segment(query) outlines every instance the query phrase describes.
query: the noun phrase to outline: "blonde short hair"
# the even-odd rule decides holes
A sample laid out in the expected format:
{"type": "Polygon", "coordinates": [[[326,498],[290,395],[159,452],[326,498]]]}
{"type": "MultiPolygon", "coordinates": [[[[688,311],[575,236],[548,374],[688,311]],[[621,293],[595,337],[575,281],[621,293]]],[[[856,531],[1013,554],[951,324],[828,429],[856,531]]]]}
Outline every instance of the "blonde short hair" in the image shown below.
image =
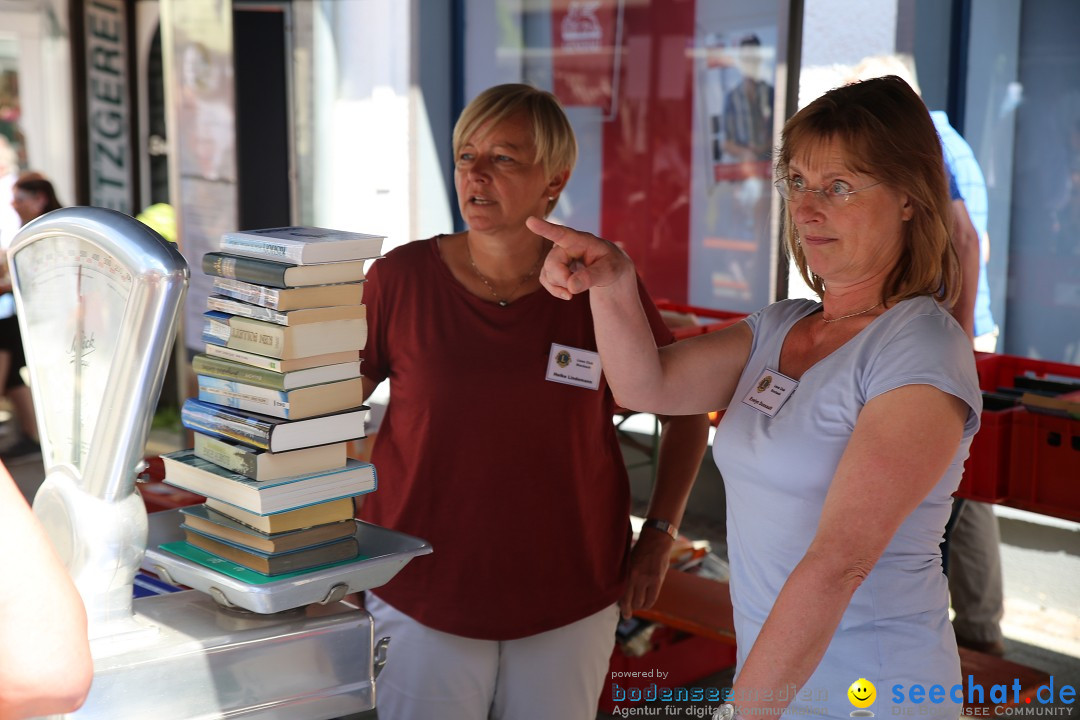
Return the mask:
{"type": "MultiPolygon", "coordinates": [[[[558,100],[552,93],[525,84],[511,83],[494,86],[482,92],[466,106],[455,125],[453,133],[453,148],[455,157],[478,129],[488,123],[496,125],[518,114],[524,114],[532,126],[536,155],[533,161],[541,163],[547,176],[564,170],[571,173],[576,163],[578,149],[574,132],[558,100]]],[[[551,212],[557,202],[558,198],[549,203],[547,213],[551,212]]]]}

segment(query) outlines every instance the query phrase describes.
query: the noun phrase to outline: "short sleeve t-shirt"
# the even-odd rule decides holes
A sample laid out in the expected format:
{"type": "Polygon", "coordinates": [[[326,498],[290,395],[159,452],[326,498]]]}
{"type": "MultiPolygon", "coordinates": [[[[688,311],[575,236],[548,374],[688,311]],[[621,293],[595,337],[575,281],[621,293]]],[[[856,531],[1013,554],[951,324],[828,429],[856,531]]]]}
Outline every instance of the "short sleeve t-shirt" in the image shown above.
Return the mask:
{"type": "MultiPolygon", "coordinates": [[[[434,553],[414,559],[390,582],[374,591],[382,599],[424,625],[455,635],[503,641],[553,629],[595,613],[619,599],[625,579],[629,542],[629,491],[627,474],[613,426],[614,400],[603,377],[597,390],[546,380],[552,344],[596,352],[588,295],[563,301],[541,289],[502,307],[475,296],[460,285],[441,259],[436,239],[404,245],[373,264],[365,290],[369,330],[361,371],[372,381],[390,380],[391,398],[374,444],[372,460],[379,476],[379,489],[364,499],[362,519],[429,540],[434,553]]],[[[659,345],[674,339],[642,290],[642,300],[659,345]]]]}
{"type": "MultiPolygon", "coordinates": [[[[961,443],[949,467],[932,491],[902,524],[868,577],[855,592],[824,657],[788,711],[847,718],[853,709],[846,694],[850,684],[863,677],[876,684],[879,699],[874,710],[878,717],[892,712],[889,689],[896,684],[950,687],[960,680],[959,661],[948,614],[947,584],[942,572],[939,546],[971,440],[978,427],[981,400],[970,342],[955,320],[932,298],[922,297],[897,303],[841,347],[808,369],[773,418],[741,402],[767,368],[776,371],[785,336],[797,321],[821,308],[820,303],[808,300],[780,301],[747,319],[754,333],[751,353],[729,407],[717,431],[712,452],[725,481],[732,598],[740,669],[789,574],[802,558],[814,536],[829,487],[862,407],[874,397],[907,384],[928,384],[963,400],[970,408],[961,443]]],[[[918,712],[956,716],[958,707],[948,702],[918,712]]]]}

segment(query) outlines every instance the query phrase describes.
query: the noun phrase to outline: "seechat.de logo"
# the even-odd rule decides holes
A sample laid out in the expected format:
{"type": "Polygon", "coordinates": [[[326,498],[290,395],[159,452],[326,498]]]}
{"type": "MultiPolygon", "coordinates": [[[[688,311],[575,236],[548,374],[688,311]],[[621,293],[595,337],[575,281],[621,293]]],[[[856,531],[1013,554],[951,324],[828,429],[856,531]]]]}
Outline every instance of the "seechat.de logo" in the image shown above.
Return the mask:
{"type": "Polygon", "coordinates": [[[964,705],[963,715],[999,716],[1061,715],[1066,708],[1045,707],[1053,704],[1072,705],[1076,701],[1076,690],[1074,686],[1058,682],[1053,676],[1036,690],[1034,696],[1022,696],[1023,686],[1018,678],[1009,683],[996,684],[986,687],[981,683],[976,682],[973,675],[968,675],[965,683],[959,683],[947,688],[939,684],[927,686],[918,683],[907,686],[898,683],[891,687],[891,699],[894,704],[904,704],[904,707],[894,707],[891,713],[895,715],[915,715],[919,713],[919,706],[939,705],[946,702],[964,705]]]}

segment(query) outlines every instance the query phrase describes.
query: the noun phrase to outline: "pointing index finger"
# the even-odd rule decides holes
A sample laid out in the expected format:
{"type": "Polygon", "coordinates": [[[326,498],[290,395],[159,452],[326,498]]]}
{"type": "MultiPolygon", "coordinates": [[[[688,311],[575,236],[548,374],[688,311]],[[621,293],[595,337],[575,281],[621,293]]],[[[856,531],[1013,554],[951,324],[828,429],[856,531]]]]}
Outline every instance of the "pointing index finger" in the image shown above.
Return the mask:
{"type": "Polygon", "coordinates": [[[533,232],[549,240],[573,255],[573,249],[580,244],[575,237],[575,233],[565,226],[559,225],[531,215],[526,221],[526,226],[533,232]]]}

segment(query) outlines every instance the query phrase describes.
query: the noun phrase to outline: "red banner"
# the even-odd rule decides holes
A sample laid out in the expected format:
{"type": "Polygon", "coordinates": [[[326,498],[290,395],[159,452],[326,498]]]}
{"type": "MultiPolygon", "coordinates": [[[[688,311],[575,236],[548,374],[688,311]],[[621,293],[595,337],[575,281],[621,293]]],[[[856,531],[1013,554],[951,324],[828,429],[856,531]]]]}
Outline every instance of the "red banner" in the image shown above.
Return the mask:
{"type": "Polygon", "coordinates": [[[618,32],[620,0],[554,0],[552,14],[552,52],[553,92],[565,106],[586,106],[602,108],[606,114],[610,112],[614,91],[617,52],[620,52],[618,32]]]}

